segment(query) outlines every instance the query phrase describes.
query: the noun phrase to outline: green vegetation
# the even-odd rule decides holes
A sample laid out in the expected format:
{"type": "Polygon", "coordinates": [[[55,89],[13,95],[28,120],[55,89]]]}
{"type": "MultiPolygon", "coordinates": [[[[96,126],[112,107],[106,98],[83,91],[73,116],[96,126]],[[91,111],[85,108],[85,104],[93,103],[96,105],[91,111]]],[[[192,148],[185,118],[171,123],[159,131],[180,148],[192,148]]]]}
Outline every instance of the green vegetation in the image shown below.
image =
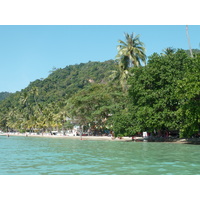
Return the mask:
{"type": "MultiPolygon", "coordinates": [[[[200,50],[198,49],[192,49],[192,52],[195,57],[197,54],[200,54],[200,50]]],[[[190,56],[191,56],[190,50],[186,50],[185,52],[190,56]]]]}
{"type": "Polygon", "coordinates": [[[73,128],[71,122],[81,125],[84,130],[97,130],[103,132],[103,130],[113,130],[116,136],[133,136],[139,132],[146,131],[153,133],[178,132],[181,137],[192,137],[200,132],[200,55],[198,50],[193,50],[194,57],[190,57],[189,51],[179,49],[177,50],[171,47],[167,48],[160,54],[155,53],[149,57],[147,63],[145,52],[144,44],[139,40],[139,36],[125,34],[126,42],[119,40],[118,53],[116,57],[116,61],[111,60],[103,62],[91,62],[68,66],[63,69],[54,69],[46,79],[31,82],[29,86],[21,91],[10,95],[0,102],[0,129],[13,131],[41,131],[64,130],[73,128]]]}
{"type": "Polygon", "coordinates": [[[119,40],[120,45],[117,46],[118,52],[116,59],[118,62],[118,66],[117,64],[118,70],[118,74],[117,78],[118,78],[122,87],[123,91],[127,91],[128,87],[127,83],[127,79],[132,75],[130,72],[130,68],[133,67],[137,67],[141,66],[141,63],[146,63],[146,58],[144,44],[140,41],[139,36],[140,35],[136,35],[134,38],[134,34],[128,35],[130,34],[125,34],[126,43],[125,41],[119,40]]]}
{"type": "Polygon", "coordinates": [[[4,100],[5,99],[12,94],[8,92],[0,92],[0,101],[4,100]]]}
{"type": "Polygon", "coordinates": [[[126,109],[126,111],[122,110],[120,115],[119,113],[120,121],[117,116],[115,123],[115,128],[120,134],[134,133],[144,130],[153,133],[154,131],[163,133],[165,132],[178,131],[181,136],[188,137],[198,133],[200,130],[200,119],[199,121],[200,113],[199,106],[200,108],[200,79],[199,62],[200,56],[196,56],[195,58],[190,58],[182,49],[168,54],[157,55],[156,53],[149,57],[147,66],[133,69],[134,76],[129,79],[129,83],[131,86],[129,89],[129,104],[126,109]]]}
{"type": "Polygon", "coordinates": [[[11,95],[0,103],[0,129],[6,130],[39,131],[47,131],[52,130],[63,129],[67,127],[71,128],[71,124],[67,121],[66,122],[66,117],[70,117],[70,114],[72,111],[65,108],[68,104],[68,100],[74,95],[76,96],[76,93],[96,84],[97,85],[99,84],[101,87],[108,84],[110,80],[110,77],[115,69],[115,62],[112,60],[102,62],[90,62],[83,64],[66,66],[64,69],[53,69],[50,74],[47,78],[42,80],[38,80],[31,82],[29,86],[21,91],[11,95]]]}

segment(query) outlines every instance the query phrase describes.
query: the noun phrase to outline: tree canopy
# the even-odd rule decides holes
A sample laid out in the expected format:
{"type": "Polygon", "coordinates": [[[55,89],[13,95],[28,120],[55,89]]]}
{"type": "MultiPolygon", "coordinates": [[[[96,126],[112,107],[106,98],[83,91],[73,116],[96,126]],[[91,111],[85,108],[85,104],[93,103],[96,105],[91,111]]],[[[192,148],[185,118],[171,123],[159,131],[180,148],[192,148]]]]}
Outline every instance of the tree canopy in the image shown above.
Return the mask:
{"type": "Polygon", "coordinates": [[[5,99],[13,93],[5,92],[0,92],[0,101],[4,100],[5,99]]]}
{"type": "Polygon", "coordinates": [[[122,119],[124,115],[124,120],[119,121],[121,127],[125,127],[123,131],[124,133],[136,133],[144,130],[150,132],[158,131],[160,132],[177,130],[181,136],[186,136],[188,137],[199,132],[199,119],[200,115],[199,108],[200,81],[199,72],[199,56],[191,58],[182,50],[177,50],[176,52],[172,52],[166,55],[160,54],[161,55],[155,53],[149,58],[147,66],[139,68],[133,69],[134,76],[130,77],[129,82],[131,86],[129,89],[129,104],[126,112],[122,111],[120,117],[122,119]]]}

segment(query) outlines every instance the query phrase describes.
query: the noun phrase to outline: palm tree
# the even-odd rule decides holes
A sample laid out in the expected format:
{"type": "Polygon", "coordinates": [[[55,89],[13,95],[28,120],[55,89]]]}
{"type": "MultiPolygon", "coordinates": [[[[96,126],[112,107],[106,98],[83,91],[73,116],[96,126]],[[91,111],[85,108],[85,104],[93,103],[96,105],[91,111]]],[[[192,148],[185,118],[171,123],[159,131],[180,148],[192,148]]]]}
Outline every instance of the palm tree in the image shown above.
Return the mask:
{"type": "Polygon", "coordinates": [[[190,41],[189,33],[188,29],[188,25],[186,25],[186,33],[188,41],[189,48],[191,57],[193,57],[193,54],[190,41]]]}
{"type": "MultiPolygon", "coordinates": [[[[27,103],[27,98],[28,100],[29,94],[27,92],[23,92],[21,96],[20,97],[20,103],[25,104],[27,103]]],[[[27,106],[27,105],[26,104],[26,106],[27,106]]]]}
{"type": "Polygon", "coordinates": [[[33,87],[31,90],[31,92],[33,95],[35,103],[37,106],[40,113],[40,114],[44,114],[42,112],[41,106],[37,101],[36,96],[40,95],[39,94],[38,91],[38,87],[33,87]]]}
{"type": "Polygon", "coordinates": [[[23,106],[23,107],[19,109],[19,113],[20,117],[18,117],[18,120],[17,120],[19,124],[18,127],[20,129],[24,129],[28,128],[29,125],[28,124],[30,123],[30,119],[33,114],[33,109],[31,105],[32,104],[28,104],[28,98],[30,97],[30,93],[29,93],[25,91],[25,92],[22,93],[20,97],[19,101],[23,106]]]}
{"type": "Polygon", "coordinates": [[[126,42],[119,40],[120,45],[117,46],[118,52],[117,56],[116,57],[121,63],[125,63],[126,65],[126,67],[130,67],[134,66],[137,67],[141,66],[141,62],[142,63],[146,64],[146,57],[145,52],[144,43],[141,42],[139,38],[139,35],[136,35],[135,38],[133,33],[129,35],[130,34],[125,33],[125,36],[126,42]]]}
{"type": "Polygon", "coordinates": [[[33,94],[34,100],[37,106],[37,104],[36,95],[37,97],[39,93],[38,92],[38,88],[37,87],[33,87],[30,92],[33,94]]]}
{"type": "Polygon", "coordinates": [[[136,35],[135,38],[133,33],[129,35],[130,34],[125,33],[125,36],[126,42],[119,40],[120,45],[117,46],[118,52],[116,59],[118,62],[118,73],[114,73],[119,75],[115,77],[119,78],[119,80],[123,91],[127,91],[128,87],[127,84],[127,80],[131,75],[130,71],[130,67],[137,67],[141,66],[141,63],[146,64],[146,58],[144,45],[139,39],[139,35],[136,35]]]}
{"type": "Polygon", "coordinates": [[[162,55],[166,56],[167,55],[171,55],[175,53],[176,51],[176,49],[172,47],[167,47],[169,48],[166,48],[162,51],[165,53],[162,55]]]}
{"type": "Polygon", "coordinates": [[[127,80],[131,75],[131,74],[128,67],[125,67],[128,65],[127,61],[128,63],[128,58],[126,57],[124,57],[122,61],[116,65],[116,70],[111,70],[112,74],[109,76],[112,81],[114,80],[118,80],[121,86],[123,91],[127,91],[128,87],[127,84],[127,80]]]}

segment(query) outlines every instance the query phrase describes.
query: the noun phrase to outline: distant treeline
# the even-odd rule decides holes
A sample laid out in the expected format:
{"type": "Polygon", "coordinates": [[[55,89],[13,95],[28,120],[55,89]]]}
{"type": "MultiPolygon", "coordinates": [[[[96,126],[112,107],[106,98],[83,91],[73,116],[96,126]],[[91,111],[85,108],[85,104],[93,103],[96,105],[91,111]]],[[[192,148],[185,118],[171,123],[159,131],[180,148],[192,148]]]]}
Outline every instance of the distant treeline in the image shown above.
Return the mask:
{"type": "Polygon", "coordinates": [[[0,101],[4,100],[5,99],[13,93],[5,92],[0,92],[0,101]]]}

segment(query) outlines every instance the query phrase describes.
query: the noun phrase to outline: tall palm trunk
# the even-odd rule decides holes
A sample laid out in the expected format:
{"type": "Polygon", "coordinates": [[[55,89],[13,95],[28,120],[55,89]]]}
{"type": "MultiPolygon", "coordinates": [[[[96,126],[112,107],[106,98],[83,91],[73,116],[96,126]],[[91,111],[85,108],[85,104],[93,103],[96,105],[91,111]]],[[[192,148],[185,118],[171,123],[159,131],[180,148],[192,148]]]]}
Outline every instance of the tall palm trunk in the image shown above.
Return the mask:
{"type": "Polygon", "coordinates": [[[192,57],[193,57],[192,48],[191,47],[189,34],[188,27],[188,25],[186,25],[186,33],[188,41],[189,48],[191,56],[192,57]]]}

